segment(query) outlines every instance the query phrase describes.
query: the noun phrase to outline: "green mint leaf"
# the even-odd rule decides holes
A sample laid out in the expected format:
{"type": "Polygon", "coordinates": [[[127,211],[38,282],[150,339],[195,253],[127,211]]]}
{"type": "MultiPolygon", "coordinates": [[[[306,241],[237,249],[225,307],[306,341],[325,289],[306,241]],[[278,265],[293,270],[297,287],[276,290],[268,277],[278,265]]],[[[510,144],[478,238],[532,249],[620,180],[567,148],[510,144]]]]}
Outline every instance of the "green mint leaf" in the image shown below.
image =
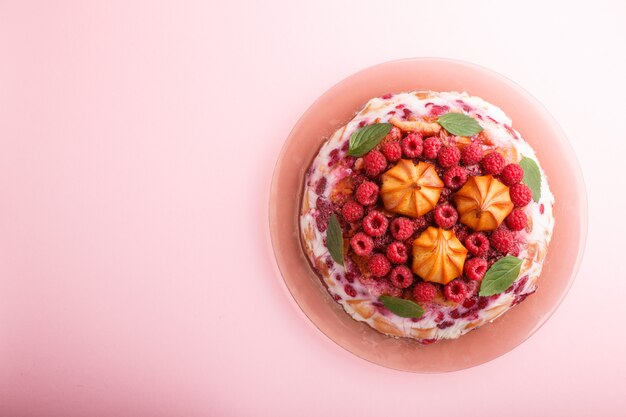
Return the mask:
{"type": "Polygon", "coordinates": [[[482,131],[483,129],[475,119],[462,113],[448,113],[439,117],[437,121],[444,129],[453,134],[459,136],[472,136],[482,131]]]}
{"type": "Polygon", "coordinates": [[[390,296],[386,295],[383,295],[378,298],[388,310],[401,317],[410,318],[417,318],[423,315],[424,311],[422,307],[416,303],[412,301],[400,298],[390,296]]]}
{"type": "Polygon", "coordinates": [[[351,135],[349,141],[349,150],[348,154],[352,156],[359,157],[364,155],[378,145],[383,138],[390,132],[392,125],[388,123],[378,123],[376,124],[368,125],[358,130],[351,135]]]}
{"type": "Polygon", "coordinates": [[[344,264],[344,243],[342,234],[342,230],[339,222],[334,212],[330,217],[327,228],[327,233],[326,244],[330,254],[333,260],[343,266],[344,264]]]}
{"type": "Polygon", "coordinates": [[[539,168],[536,162],[532,159],[527,157],[523,157],[519,164],[523,168],[524,172],[524,176],[523,180],[526,185],[531,189],[532,193],[533,201],[538,202],[541,196],[541,173],[539,168]]]}
{"type": "Polygon", "coordinates": [[[500,293],[509,288],[512,283],[516,280],[520,272],[523,260],[513,256],[506,256],[492,265],[485,275],[481,283],[479,294],[481,296],[488,296],[500,293]]]}

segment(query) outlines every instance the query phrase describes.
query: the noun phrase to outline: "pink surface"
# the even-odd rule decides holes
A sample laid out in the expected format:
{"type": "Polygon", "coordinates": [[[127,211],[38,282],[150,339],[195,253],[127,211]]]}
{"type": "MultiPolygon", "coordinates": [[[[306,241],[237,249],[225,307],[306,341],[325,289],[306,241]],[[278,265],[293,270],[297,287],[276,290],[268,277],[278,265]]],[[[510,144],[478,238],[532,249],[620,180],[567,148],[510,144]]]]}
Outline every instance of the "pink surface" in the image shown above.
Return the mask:
{"type": "Polygon", "coordinates": [[[382,414],[492,416],[500,415],[621,416],[626,412],[626,358],[623,243],[626,227],[618,218],[626,211],[626,199],[620,191],[625,141],[615,121],[623,119],[626,61],[621,42],[626,36],[621,2],[595,2],[593,8],[543,1],[540,7],[495,5],[491,2],[400,2],[383,6],[378,2],[131,2],[27,2],[0,2],[0,331],[0,416],[66,416],[347,415],[378,416],[382,414]],[[512,78],[536,96],[559,121],[578,154],[588,186],[590,217],[587,251],[577,280],[556,314],[534,336],[513,351],[480,367],[444,375],[418,375],[389,370],[363,361],[333,344],[306,319],[286,290],[273,260],[267,224],[267,204],[271,175],[280,147],[300,115],[329,85],[366,66],[398,57],[443,55],[476,62],[512,78]]]}

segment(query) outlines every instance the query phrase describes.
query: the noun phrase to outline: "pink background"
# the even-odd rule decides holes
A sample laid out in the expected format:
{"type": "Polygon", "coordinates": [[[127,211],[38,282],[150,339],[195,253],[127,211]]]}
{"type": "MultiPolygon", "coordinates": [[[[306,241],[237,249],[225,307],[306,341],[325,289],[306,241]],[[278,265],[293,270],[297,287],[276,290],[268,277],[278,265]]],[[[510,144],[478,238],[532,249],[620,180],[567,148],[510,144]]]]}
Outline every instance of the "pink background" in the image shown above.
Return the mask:
{"type": "Polygon", "coordinates": [[[492,416],[500,415],[615,416],[626,415],[626,332],[626,268],[623,263],[626,199],[623,194],[624,123],[626,10],[620,1],[596,1],[584,7],[556,2],[505,6],[491,2],[336,2],[323,0],[311,2],[53,2],[0,1],[0,417],[43,416],[378,415],[382,414],[492,416]],[[479,367],[450,374],[424,375],[397,372],[367,363],[336,346],[309,323],[289,295],[276,268],[269,239],[267,207],[271,173],[281,145],[298,118],[323,91],[344,77],[374,63],[411,56],[441,56],[467,60],[492,68],[520,83],[540,100],[560,122],[578,154],[588,186],[590,215],[587,251],[577,280],[555,316],[527,342],[504,356],[479,367]]]}

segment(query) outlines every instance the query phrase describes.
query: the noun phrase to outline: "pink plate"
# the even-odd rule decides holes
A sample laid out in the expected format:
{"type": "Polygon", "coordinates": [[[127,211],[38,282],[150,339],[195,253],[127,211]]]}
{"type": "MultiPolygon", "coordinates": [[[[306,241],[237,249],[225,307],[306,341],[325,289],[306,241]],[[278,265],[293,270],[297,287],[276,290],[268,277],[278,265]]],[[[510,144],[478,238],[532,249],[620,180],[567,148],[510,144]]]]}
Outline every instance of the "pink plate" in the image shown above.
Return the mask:
{"type": "Polygon", "coordinates": [[[385,367],[414,372],[447,372],[479,365],[512,350],[539,329],[553,313],[565,296],[575,277],[583,252],[587,229],[587,203],[584,183],[580,169],[570,144],[556,122],[540,103],[512,81],[490,70],[471,64],[452,60],[432,58],[416,58],[376,65],[348,77],[323,94],[302,116],[285,142],[276,165],[271,188],[269,215],[272,242],[277,262],[286,284],[294,298],[308,318],[325,334],[343,348],[362,358],[385,367]],[[423,346],[409,339],[397,339],[380,334],[365,324],[354,320],[334,301],[310,266],[300,245],[298,219],[305,172],[323,142],[338,128],[350,120],[361,106],[371,98],[390,92],[399,92],[412,90],[466,91],[500,107],[513,121],[513,125],[534,148],[547,175],[556,201],[554,213],[556,222],[553,237],[536,293],[495,321],[454,340],[423,346]]]}

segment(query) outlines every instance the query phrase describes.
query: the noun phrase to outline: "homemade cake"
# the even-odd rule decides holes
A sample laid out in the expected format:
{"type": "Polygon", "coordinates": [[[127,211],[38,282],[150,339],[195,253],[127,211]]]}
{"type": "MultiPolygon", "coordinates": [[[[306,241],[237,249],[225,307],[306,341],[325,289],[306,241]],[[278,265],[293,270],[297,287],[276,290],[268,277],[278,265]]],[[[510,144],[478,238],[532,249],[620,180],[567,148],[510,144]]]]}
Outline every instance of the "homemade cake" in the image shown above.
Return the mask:
{"type": "Polygon", "coordinates": [[[370,100],[351,121],[336,131],[322,146],[306,174],[300,219],[301,237],[304,250],[332,297],[356,320],[365,322],[380,332],[397,337],[409,337],[426,344],[441,339],[454,339],[496,318],[535,292],[554,225],[552,206],[554,202],[546,177],[532,148],[512,126],[512,122],[498,107],[464,93],[419,91],[387,95],[370,100]]]}

